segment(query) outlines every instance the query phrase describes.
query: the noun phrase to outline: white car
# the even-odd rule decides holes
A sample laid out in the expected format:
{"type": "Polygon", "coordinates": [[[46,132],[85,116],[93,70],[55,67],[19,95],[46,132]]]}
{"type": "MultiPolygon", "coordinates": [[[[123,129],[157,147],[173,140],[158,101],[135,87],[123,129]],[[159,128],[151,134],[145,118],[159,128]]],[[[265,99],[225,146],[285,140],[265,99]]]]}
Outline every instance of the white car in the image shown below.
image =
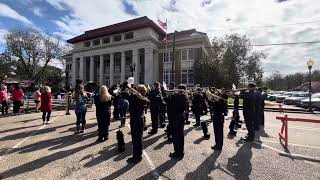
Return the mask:
{"type": "Polygon", "coordinates": [[[293,94],[293,92],[286,92],[282,94],[278,96],[277,95],[276,102],[278,103],[282,103],[284,99],[285,99],[292,96],[293,94]]]}
{"type": "MultiPolygon", "coordinates": [[[[314,93],[316,94],[312,94],[311,99],[311,106],[315,108],[320,108],[320,93],[314,93]]],[[[307,98],[301,101],[301,106],[306,108],[309,107],[309,98],[307,98]]]]}
{"type": "Polygon", "coordinates": [[[294,92],[292,96],[284,99],[283,103],[287,105],[296,105],[300,104],[302,100],[306,99],[309,95],[309,93],[307,92],[294,92]]]}

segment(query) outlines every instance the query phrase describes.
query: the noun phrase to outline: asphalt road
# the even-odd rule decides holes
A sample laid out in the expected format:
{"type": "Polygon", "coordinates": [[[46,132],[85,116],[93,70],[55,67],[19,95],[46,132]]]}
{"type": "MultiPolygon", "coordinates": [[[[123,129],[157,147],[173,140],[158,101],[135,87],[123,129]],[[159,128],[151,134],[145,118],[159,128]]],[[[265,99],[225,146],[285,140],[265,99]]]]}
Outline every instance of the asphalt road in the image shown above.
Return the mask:
{"type": "MultiPolygon", "coordinates": [[[[210,140],[203,140],[201,129],[193,127],[193,123],[185,126],[185,158],[180,161],[171,160],[168,156],[173,150],[173,145],[167,143],[165,134],[162,128],[156,135],[150,136],[145,130],[143,160],[137,165],[127,164],[126,160],[132,154],[130,130],[128,124],[123,130],[125,135],[126,151],[122,153],[117,153],[116,130],[121,122],[111,122],[109,140],[100,144],[96,144],[97,134],[97,128],[94,109],[91,109],[87,116],[87,128],[85,133],[81,135],[74,135],[75,125],[75,115],[66,116],[63,111],[53,112],[50,125],[42,125],[41,113],[0,118],[0,177],[4,179],[296,179],[320,179],[320,124],[296,123],[289,123],[289,147],[286,151],[279,143],[277,134],[281,127],[280,121],[275,119],[278,113],[266,112],[266,123],[265,132],[261,138],[262,143],[258,141],[246,143],[240,138],[246,134],[246,130],[242,127],[237,135],[232,139],[227,138],[229,120],[226,120],[224,146],[222,152],[214,151],[210,148],[214,143],[212,123],[209,124],[210,140]]],[[[320,119],[317,115],[289,114],[289,117],[299,117],[320,119]]],[[[203,116],[201,120],[208,120],[210,116],[203,116]]],[[[147,124],[150,125],[149,116],[147,124]]],[[[196,121],[192,117],[191,122],[196,121]]]]}

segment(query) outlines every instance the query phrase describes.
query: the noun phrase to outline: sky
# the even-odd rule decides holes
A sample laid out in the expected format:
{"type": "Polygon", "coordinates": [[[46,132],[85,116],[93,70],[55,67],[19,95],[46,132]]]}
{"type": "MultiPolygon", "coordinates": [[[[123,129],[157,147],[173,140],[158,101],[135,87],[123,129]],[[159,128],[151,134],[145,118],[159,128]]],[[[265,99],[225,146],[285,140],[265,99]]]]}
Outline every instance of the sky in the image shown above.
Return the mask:
{"type": "MultiPolygon", "coordinates": [[[[195,28],[199,31],[206,32],[210,39],[217,37],[222,37],[227,34],[234,33],[245,35],[250,38],[252,45],[265,44],[298,42],[315,41],[320,41],[320,0],[314,0],[197,0],[0,0],[0,52],[3,51],[5,42],[3,36],[11,30],[16,28],[25,27],[32,27],[44,32],[59,36],[64,40],[68,39],[81,34],[88,30],[124,21],[143,16],[147,16],[156,22],[158,18],[163,21],[168,20],[168,33],[178,29],[178,31],[195,28]]],[[[299,72],[307,72],[307,60],[311,59],[315,61],[314,69],[320,69],[320,43],[304,44],[285,46],[268,46],[258,47],[254,46],[252,50],[263,51],[268,57],[261,62],[266,76],[270,76],[273,72],[278,71],[284,75],[299,72]]]]}

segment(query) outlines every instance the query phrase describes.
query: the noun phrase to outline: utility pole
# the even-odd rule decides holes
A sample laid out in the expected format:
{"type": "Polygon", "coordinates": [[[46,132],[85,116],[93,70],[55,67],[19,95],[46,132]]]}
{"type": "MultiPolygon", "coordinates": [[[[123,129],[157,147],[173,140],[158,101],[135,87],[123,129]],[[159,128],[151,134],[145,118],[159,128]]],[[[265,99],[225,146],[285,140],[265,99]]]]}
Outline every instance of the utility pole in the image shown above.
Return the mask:
{"type": "Polygon", "coordinates": [[[176,31],[174,31],[173,38],[173,51],[172,64],[172,68],[171,77],[172,81],[170,82],[174,82],[175,81],[174,78],[175,80],[174,75],[174,70],[175,56],[175,46],[176,36],[175,38],[176,34],[176,31]]]}

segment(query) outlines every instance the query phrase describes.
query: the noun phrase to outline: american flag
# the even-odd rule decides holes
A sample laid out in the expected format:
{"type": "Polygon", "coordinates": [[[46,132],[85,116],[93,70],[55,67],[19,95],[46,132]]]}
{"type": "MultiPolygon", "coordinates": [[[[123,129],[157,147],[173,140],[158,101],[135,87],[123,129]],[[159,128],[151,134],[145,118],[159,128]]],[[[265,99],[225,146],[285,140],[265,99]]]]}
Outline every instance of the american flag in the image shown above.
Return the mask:
{"type": "Polygon", "coordinates": [[[159,24],[163,29],[167,29],[167,23],[166,22],[162,22],[162,21],[158,19],[159,20],[157,20],[159,24]]]}

